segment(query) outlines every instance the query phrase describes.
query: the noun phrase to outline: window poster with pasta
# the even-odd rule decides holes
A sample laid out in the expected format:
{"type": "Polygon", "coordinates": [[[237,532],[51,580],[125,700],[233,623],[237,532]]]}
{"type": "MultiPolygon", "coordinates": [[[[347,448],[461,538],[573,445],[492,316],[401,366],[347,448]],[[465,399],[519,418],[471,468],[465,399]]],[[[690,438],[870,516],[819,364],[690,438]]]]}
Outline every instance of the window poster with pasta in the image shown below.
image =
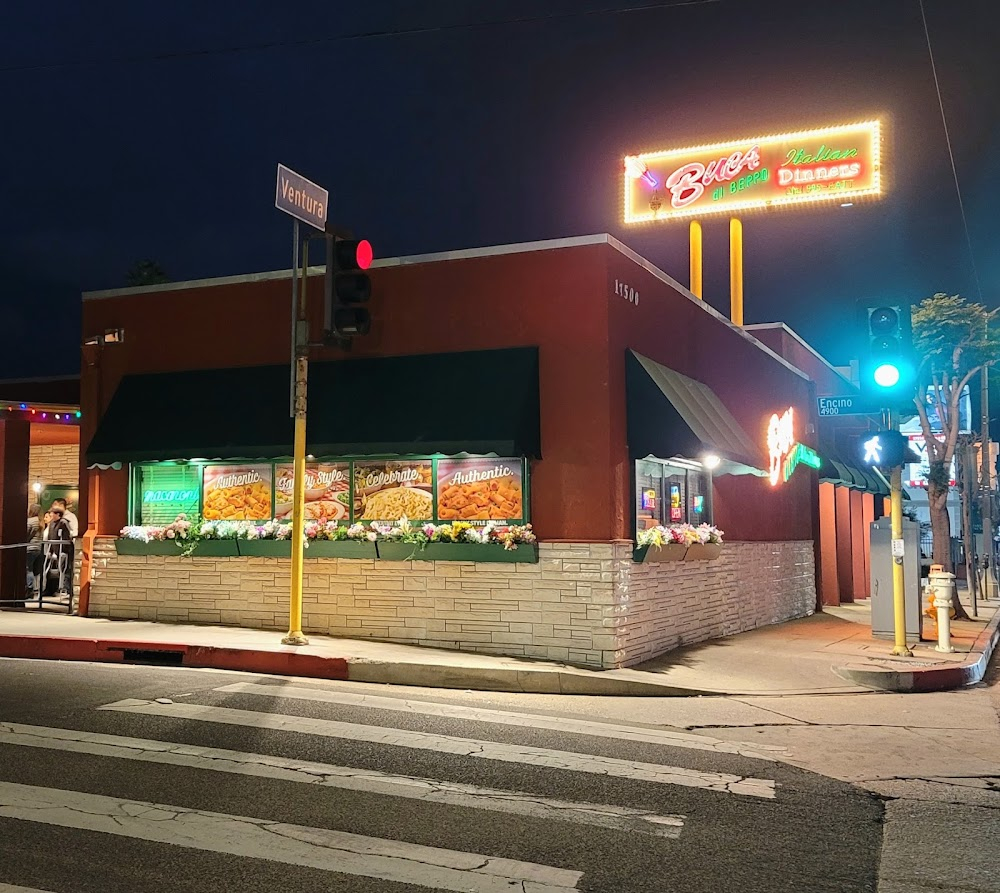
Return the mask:
{"type": "MultiPolygon", "coordinates": [[[[305,497],[304,516],[307,521],[330,522],[348,522],[350,517],[350,495],[351,467],[349,462],[307,463],[305,467],[305,497]]],[[[291,463],[275,465],[275,520],[291,522],[293,510],[294,467],[291,463]]]]}
{"type": "Polygon", "coordinates": [[[523,464],[520,458],[457,458],[437,460],[437,518],[443,522],[455,521],[484,522],[492,520],[507,523],[524,521],[525,514],[523,464]]]}
{"type": "Polygon", "coordinates": [[[411,521],[433,521],[433,463],[431,459],[414,459],[354,463],[354,521],[396,521],[404,517],[411,521]]]}
{"type": "Polygon", "coordinates": [[[204,520],[259,521],[268,520],[273,517],[272,495],[272,464],[246,465],[207,465],[204,471],[202,516],[204,520]]]}

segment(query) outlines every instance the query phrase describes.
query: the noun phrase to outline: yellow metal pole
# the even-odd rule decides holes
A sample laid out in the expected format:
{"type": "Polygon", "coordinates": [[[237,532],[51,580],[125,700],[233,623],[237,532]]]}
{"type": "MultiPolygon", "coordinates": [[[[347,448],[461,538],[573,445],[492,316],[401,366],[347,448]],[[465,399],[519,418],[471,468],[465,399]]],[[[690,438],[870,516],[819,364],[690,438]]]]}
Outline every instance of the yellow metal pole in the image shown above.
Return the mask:
{"type": "MultiPolygon", "coordinates": [[[[894,647],[891,654],[901,656],[912,656],[912,652],[907,645],[903,557],[893,555],[893,562],[894,647]]],[[[902,465],[897,465],[892,468],[890,481],[891,515],[891,537],[894,542],[901,542],[903,537],[902,524],[902,465]]],[[[890,417],[890,429],[896,430],[897,426],[894,412],[890,417]]]]}
{"type": "Polygon", "coordinates": [[[308,238],[303,249],[302,285],[296,322],[295,343],[294,441],[293,448],[293,514],[291,556],[291,582],[289,624],[289,633],[281,640],[284,645],[308,645],[308,640],[302,631],[302,601],[304,546],[304,516],[308,359],[308,344],[306,320],[308,263],[308,238]]]}
{"type": "Polygon", "coordinates": [[[690,224],[690,290],[699,299],[703,299],[703,245],[702,228],[699,221],[692,220],[690,224]]]}
{"type": "Polygon", "coordinates": [[[744,323],[743,302],[743,229],[741,220],[735,217],[730,219],[730,274],[731,296],[731,319],[734,324],[742,327],[744,323]]]}

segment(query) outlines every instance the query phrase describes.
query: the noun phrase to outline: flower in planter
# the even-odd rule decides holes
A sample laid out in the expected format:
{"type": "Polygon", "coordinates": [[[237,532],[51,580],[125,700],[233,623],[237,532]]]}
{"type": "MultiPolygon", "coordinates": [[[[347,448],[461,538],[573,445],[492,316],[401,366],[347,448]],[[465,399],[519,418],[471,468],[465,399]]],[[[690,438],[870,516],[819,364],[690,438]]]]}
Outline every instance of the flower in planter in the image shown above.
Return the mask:
{"type": "Polygon", "coordinates": [[[645,529],[638,532],[636,540],[637,546],[658,547],[674,544],[688,546],[699,544],[722,544],[723,532],[714,526],[707,524],[696,526],[688,524],[676,524],[665,527],[661,526],[645,529]]]}
{"type": "Polygon", "coordinates": [[[150,541],[149,530],[143,526],[127,526],[122,528],[119,534],[119,538],[124,539],[133,540],[146,543],[150,541]]]}

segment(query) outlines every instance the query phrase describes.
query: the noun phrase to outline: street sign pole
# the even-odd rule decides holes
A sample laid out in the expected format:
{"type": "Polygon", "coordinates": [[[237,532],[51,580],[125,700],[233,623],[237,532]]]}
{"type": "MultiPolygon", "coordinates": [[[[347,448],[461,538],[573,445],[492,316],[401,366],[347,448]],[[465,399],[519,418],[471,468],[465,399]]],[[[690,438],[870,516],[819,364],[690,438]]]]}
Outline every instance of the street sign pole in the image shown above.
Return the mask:
{"type": "MultiPolygon", "coordinates": [[[[893,464],[891,471],[890,485],[891,509],[891,527],[893,570],[894,640],[893,656],[913,656],[907,644],[904,589],[905,580],[902,549],[898,547],[903,544],[902,515],[902,464],[893,464]]],[[[894,412],[890,412],[890,430],[898,430],[898,415],[894,412]]]]}
{"type": "Polygon", "coordinates": [[[306,314],[307,296],[309,241],[305,239],[302,250],[302,280],[294,327],[294,432],[293,455],[293,511],[291,561],[291,583],[288,634],[281,640],[284,645],[308,645],[308,640],[302,631],[302,589],[303,583],[305,476],[308,363],[308,338],[306,334],[307,318],[306,314]]]}
{"type": "Polygon", "coordinates": [[[290,336],[291,340],[290,355],[290,378],[289,401],[290,417],[294,419],[295,414],[296,350],[298,325],[298,299],[297,288],[299,272],[299,260],[300,224],[298,219],[293,219],[293,261],[291,269],[291,323],[290,336]]]}
{"type": "Polygon", "coordinates": [[[300,239],[299,220],[321,231],[325,230],[328,212],[328,191],[279,163],[277,170],[275,206],[295,219],[293,234],[292,301],[292,353],[291,412],[294,422],[293,463],[293,513],[291,555],[291,579],[289,609],[289,630],[282,643],[288,645],[308,645],[308,640],[302,631],[302,594],[303,580],[305,480],[308,362],[309,342],[307,308],[309,239],[300,239]],[[300,240],[302,244],[301,290],[296,290],[300,240]]]}

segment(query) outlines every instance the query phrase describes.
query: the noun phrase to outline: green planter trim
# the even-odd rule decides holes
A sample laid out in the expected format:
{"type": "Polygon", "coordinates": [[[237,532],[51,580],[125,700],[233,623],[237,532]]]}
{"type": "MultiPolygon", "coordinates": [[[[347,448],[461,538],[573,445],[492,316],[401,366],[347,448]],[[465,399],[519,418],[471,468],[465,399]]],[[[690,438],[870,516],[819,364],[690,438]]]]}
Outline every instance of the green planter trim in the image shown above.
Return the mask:
{"type": "Polygon", "coordinates": [[[175,541],[157,541],[143,542],[139,540],[120,538],[115,538],[115,545],[118,555],[173,555],[180,556],[181,552],[175,541]]]}
{"type": "Polygon", "coordinates": [[[191,557],[236,557],[239,555],[237,539],[229,540],[202,540],[198,541],[191,553],[191,557]]]}
{"type": "Polygon", "coordinates": [[[273,540],[259,539],[257,540],[237,540],[238,554],[242,557],[258,557],[291,558],[291,542],[287,540],[273,540]]]}
{"type": "Polygon", "coordinates": [[[536,544],[520,544],[517,549],[507,550],[496,544],[452,543],[430,543],[422,544],[391,542],[378,542],[378,557],[383,560],[398,561],[412,560],[431,561],[451,561],[509,563],[538,563],[538,549],[536,544]]]}
{"type": "Polygon", "coordinates": [[[311,542],[304,552],[306,558],[340,558],[363,559],[374,559],[378,557],[375,543],[368,541],[343,540],[339,541],[318,540],[311,542]]]}

